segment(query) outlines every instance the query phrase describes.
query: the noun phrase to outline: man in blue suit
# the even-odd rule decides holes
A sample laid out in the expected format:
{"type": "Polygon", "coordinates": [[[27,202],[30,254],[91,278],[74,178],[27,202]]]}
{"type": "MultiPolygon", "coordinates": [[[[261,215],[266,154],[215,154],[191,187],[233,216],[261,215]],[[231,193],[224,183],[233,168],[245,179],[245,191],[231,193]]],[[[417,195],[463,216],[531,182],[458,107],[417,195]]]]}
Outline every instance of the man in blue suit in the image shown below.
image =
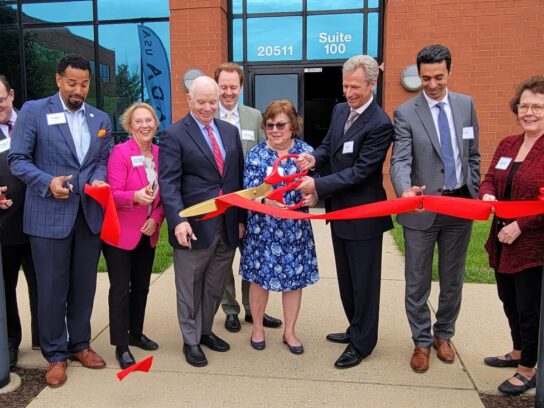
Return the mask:
{"type": "Polygon", "coordinates": [[[106,114],[84,102],[90,87],[90,62],[79,55],[66,55],[57,64],[56,83],[60,92],[50,97],[25,103],[20,111],[14,131],[8,160],[12,173],[27,184],[23,229],[29,236],[36,269],[38,289],[40,346],[49,365],[45,378],[48,385],[55,388],[66,382],[66,362],[68,358],[79,360],[83,366],[90,368],[103,368],[106,362],[90,348],[91,327],[90,321],[96,286],[96,274],[100,251],[100,230],[104,219],[101,206],[83,193],[86,182],[95,186],[105,185],[106,167],[109,151],[111,123],[106,114]]]}
{"type": "Polygon", "coordinates": [[[207,365],[207,359],[200,346],[204,345],[214,351],[223,352],[230,350],[230,346],[212,332],[213,320],[218,309],[235,252],[244,231],[243,218],[245,213],[235,208],[229,210],[223,215],[204,221],[180,217],[179,212],[185,208],[209,199],[241,189],[244,159],[241,141],[236,127],[224,121],[214,119],[218,104],[219,90],[217,83],[211,77],[201,76],[194,80],[187,96],[190,112],[162,134],[159,155],[159,182],[165,214],[168,222],[170,242],[174,249],[174,262],[178,319],[184,343],[183,350],[187,363],[199,367],[207,365]]]}
{"type": "MultiPolygon", "coordinates": [[[[326,210],[331,211],[386,200],[382,172],[384,161],[393,137],[393,127],[390,120],[372,97],[379,75],[378,63],[370,56],[358,55],[347,60],[343,67],[343,89],[347,102],[338,104],[334,107],[329,130],[323,142],[312,155],[304,154],[299,157],[301,168],[316,167],[317,171],[328,165],[332,174],[314,179],[307,177],[299,188],[305,195],[305,203],[310,204],[312,194],[326,200],[326,210]]],[[[327,340],[338,343],[346,343],[347,347],[334,364],[338,368],[346,368],[358,365],[362,359],[371,354],[377,342],[381,276],[381,264],[383,232],[392,228],[392,219],[388,216],[354,220],[331,221],[331,232],[341,299],[349,325],[346,332],[328,334],[327,340]]]]}

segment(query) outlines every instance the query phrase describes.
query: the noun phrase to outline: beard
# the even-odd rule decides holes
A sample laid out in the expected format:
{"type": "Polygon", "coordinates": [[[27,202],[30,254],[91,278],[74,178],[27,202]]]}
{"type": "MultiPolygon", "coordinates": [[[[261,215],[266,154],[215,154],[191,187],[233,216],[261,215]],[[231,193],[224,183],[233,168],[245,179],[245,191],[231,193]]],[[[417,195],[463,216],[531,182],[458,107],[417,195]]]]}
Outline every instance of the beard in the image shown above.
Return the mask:
{"type": "Polygon", "coordinates": [[[80,109],[84,102],[84,97],[81,95],[70,95],[68,98],[67,105],[70,110],[74,111],[80,109]]]}

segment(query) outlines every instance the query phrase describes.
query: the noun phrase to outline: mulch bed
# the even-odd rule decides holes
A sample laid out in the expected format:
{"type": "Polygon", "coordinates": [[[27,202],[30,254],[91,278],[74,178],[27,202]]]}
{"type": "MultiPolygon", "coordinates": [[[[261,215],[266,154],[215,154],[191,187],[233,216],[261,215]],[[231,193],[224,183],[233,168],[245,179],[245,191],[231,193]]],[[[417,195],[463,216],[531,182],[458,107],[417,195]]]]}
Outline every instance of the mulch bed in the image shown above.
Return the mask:
{"type": "Polygon", "coordinates": [[[46,370],[38,369],[17,368],[13,370],[21,379],[21,386],[14,391],[6,394],[0,394],[0,407],[19,408],[24,408],[31,402],[33,398],[41,392],[46,386],[44,376],[46,370]]]}
{"type": "Polygon", "coordinates": [[[486,408],[533,408],[535,405],[535,397],[531,396],[516,396],[516,397],[504,395],[498,395],[484,394],[480,393],[480,397],[483,403],[486,408]]]}

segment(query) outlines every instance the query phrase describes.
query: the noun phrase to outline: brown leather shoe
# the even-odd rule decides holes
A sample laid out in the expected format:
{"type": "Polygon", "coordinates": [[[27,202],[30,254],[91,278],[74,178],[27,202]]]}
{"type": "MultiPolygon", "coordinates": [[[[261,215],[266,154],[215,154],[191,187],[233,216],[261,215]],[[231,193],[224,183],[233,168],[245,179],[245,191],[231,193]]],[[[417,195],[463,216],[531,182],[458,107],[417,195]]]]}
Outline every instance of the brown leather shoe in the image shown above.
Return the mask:
{"type": "Polygon", "coordinates": [[[77,360],[85,367],[94,369],[103,368],[106,366],[106,362],[93,350],[90,347],[79,352],[71,354],[70,357],[73,360],[77,360]]]}
{"type": "Polygon", "coordinates": [[[455,357],[455,353],[450,344],[450,341],[442,338],[434,337],[433,340],[433,346],[437,351],[437,355],[439,359],[445,363],[450,364],[454,363],[455,357]]]}
{"type": "Polygon", "coordinates": [[[419,373],[423,373],[427,371],[429,367],[430,348],[416,347],[412,355],[410,362],[411,367],[415,372],[419,373]]]}
{"type": "Polygon", "coordinates": [[[65,361],[60,362],[50,363],[48,369],[45,375],[46,384],[51,387],[58,387],[62,385],[66,382],[67,377],[66,372],[67,365],[65,361]]]}

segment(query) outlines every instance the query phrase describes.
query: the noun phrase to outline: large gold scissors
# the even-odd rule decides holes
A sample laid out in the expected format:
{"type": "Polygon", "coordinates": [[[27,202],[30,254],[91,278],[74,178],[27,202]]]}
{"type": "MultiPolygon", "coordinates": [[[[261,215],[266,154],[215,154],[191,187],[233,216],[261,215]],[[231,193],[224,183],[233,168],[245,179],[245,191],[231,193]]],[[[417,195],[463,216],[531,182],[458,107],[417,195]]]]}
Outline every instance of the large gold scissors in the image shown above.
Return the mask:
{"type": "MultiPolygon", "coordinates": [[[[298,154],[287,154],[279,157],[275,160],[271,173],[263,179],[263,183],[258,186],[230,193],[223,196],[236,195],[252,200],[258,197],[264,197],[285,204],[284,195],[287,191],[295,190],[302,182],[301,178],[308,173],[307,169],[295,174],[281,176],[278,170],[280,162],[289,158],[297,158],[298,154]],[[274,190],[273,186],[283,182],[287,184],[274,190]]],[[[215,198],[194,205],[183,210],[178,214],[182,217],[191,217],[209,213],[218,210],[215,198]]],[[[295,209],[300,208],[303,204],[302,200],[296,204],[286,208],[289,209],[295,209]]]]}

